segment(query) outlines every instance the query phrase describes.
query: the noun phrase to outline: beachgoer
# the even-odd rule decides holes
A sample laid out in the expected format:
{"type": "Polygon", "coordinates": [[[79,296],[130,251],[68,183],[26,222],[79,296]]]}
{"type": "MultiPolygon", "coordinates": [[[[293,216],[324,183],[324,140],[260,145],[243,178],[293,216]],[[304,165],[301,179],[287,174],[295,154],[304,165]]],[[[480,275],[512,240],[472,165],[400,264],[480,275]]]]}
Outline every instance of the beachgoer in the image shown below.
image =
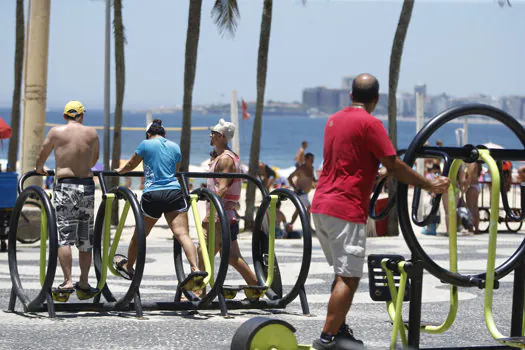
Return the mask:
{"type": "Polygon", "coordinates": [[[467,208],[472,215],[473,223],[473,227],[467,231],[473,234],[479,234],[479,210],[478,199],[480,192],[481,188],[479,183],[479,179],[482,170],[482,166],[480,162],[474,162],[469,164],[465,168],[465,185],[466,189],[465,196],[465,200],[467,208]]]}
{"type": "Polygon", "coordinates": [[[398,157],[381,121],[371,115],[379,99],[379,84],[376,78],[368,74],[361,74],[353,80],[351,96],[352,105],[331,116],[327,121],[324,132],[324,166],[316,188],[311,210],[318,237],[328,262],[334,268],[335,276],[325,324],[320,337],[314,341],[313,348],[318,349],[333,349],[359,347],[363,343],[355,338],[350,328],[346,325],[345,320],[363,272],[366,238],[365,225],[367,221],[370,197],[380,162],[386,167],[389,176],[393,176],[403,183],[412,184],[432,193],[441,193],[447,190],[449,183],[448,178],[440,177],[430,181],[412,169],[398,157]]]}
{"type": "Polygon", "coordinates": [[[45,162],[54,149],[56,167],[55,174],[57,181],[54,191],[54,205],[56,213],[58,236],[58,257],[64,276],[64,280],[56,289],[70,294],[74,290],[80,290],[87,297],[92,297],[100,291],[90,286],[88,280],[91,263],[94,231],[94,214],[95,186],[91,169],[95,165],[99,155],[99,141],[96,129],[82,125],[86,108],[78,101],[69,101],[64,108],[63,117],[67,125],[56,126],[51,128],[39,152],[36,162],[36,173],[47,175],[44,166],[45,162]],[[80,279],[73,286],[72,279],[72,245],[76,245],[79,251],[80,279]]]}
{"type": "Polygon", "coordinates": [[[266,164],[261,161],[259,163],[259,167],[258,174],[262,181],[264,186],[268,192],[270,191],[277,177],[277,175],[275,171],[270,167],[266,164]]]}
{"type": "MultiPolygon", "coordinates": [[[[440,215],[439,211],[438,211],[434,220],[430,223],[428,225],[424,226],[421,232],[422,234],[431,235],[437,235],[437,226],[440,222],[440,215]]],[[[433,164],[426,175],[426,178],[431,181],[435,178],[441,176],[441,169],[439,164],[433,164]]],[[[425,210],[424,209],[425,215],[429,215],[433,204],[433,200],[437,195],[431,192],[427,192],[430,197],[428,201],[424,206],[425,210]]]]}
{"type": "MultiPolygon", "coordinates": [[[[306,209],[309,216],[311,204],[308,195],[311,189],[315,187],[315,178],[313,165],[314,157],[312,153],[307,153],[305,156],[305,163],[297,168],[296,170],[289,175],[288,180],[289,185],[291,186],[299,197],[306,209]]],[[[292,217],[291,222],[293,224],[297,218],[299,214],[298,210],[296,209],[292,217]]]]}
{"type": "MultiPolygon", "coordinates": [[[[182,157],[179,145],[167,139],[165,130],[160,119],[156,119],[146,127],[146,139],[141,142],[130,159],[124,166],[115,170],[118,174],[125,174],[133,170],[143,161],[144,174],[145,182],[141,200],[141,207],[144,216],[145,232],[148,236],[156,223],[163,215],[175,238],[183,249],[190,265],[191,273],[199,272],[197,261],[196,249],[189,235],[188,228],[187,204],[185,196],[181,189],[180,183],[175,175],[179,168],[182,157]]],[[[127,258],[121,255],[115,256],[114,266],[124,277],[129,279],[133,277],[138,247],[136,229],[129,244],[127,258]]],[[[198,284],[202,279],[196,278],[194,283],[198,284]]]]}
{"type": "MultiPolygon", "coordinates": [[[[257,285],[257,279],[254,273],[242,257],[237,239],[239,231],[239,219],[235,213],[241,194],[241,178],[210,178],[207,182],[207,188],[214,192],[221,199],[229,221],[231,240],[229,262],[241,275],[248,285],[257,285]]],[[[212,151],[209,166],[209,172],[226,173],[241,173],[240,164],[240,158],[229,148],[228,143],[234,136],[235,128],[234,124],[221,118],[218,124],[210,128],[210,145],[215,147],[212,151]]],[[[204,233],[206,237],[209,229],[209,203],[206,208],[208,212],[202,224],[204,233]]],[[[218,238],[221,234],[221,227],[216,217],[215,226],[215,233],[218,238]]],[[[202,270],[204,265],[200,244],[198,248],[199,258],[199,264],[202,270]]],[[[216,238],[215,254],[220,250],[221,239],[216,238]]]]}
{"type": "Polygon", "coordinates": [[[303,141],[295,156],[294,161],[295,159],[295,164],[296,168],[305,163],[305,151],[308,146],[308,142],[307,141],[303,141]]]}

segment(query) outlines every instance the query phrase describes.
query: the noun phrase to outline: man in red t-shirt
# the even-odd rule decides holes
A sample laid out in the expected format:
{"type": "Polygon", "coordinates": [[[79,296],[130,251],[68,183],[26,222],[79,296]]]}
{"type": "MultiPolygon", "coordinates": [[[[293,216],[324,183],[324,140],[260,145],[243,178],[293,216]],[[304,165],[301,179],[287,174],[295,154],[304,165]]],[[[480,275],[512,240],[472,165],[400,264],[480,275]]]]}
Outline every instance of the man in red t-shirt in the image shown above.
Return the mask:
{"type": "Polygon", "coordinates": [[[359,346],[363,342],[354,338],[352,330],[346,325],[345,320],[363,272],[366,240],[365,226],[368,215],[368,208],[371,194],[380,162],[388,169],[388,174],[396,177],[399,181],[417,186],[434,193],[442,193],[448,189],[449,179],[445,177],[438,177],[431,181],[414,171],[396,156],[396,152],[381,121],[370,115],[376,107],[379,96],[379,84],[376,78],[368,74],[361,74],[354,79],[351,92],[352,105],[336,113],[329,118],[325,127],[323,152],[324,158],[323,169],[319,179],[311,208],[312,215],[318,237],[328,262],[334,269],[335,277],[329,302],[326,321],[320,338],[315,340],[313,345],[314,349],[344,349],[359,346]]]}

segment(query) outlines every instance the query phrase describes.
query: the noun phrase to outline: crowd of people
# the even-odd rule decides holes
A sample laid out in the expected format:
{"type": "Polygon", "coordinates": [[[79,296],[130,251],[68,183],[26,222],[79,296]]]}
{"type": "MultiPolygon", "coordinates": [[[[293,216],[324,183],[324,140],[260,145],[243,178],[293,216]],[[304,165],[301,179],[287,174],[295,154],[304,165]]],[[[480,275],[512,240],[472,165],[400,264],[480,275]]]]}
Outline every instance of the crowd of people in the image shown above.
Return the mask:
{"type": "MultiPolygon", "coordinates": [[[[439,159],[425,159],[426,174],[422,175],[410,167],[398,157],[381,121],[371,116],[379,100],[379,82],[374,76],[364,73],[354,79],[350,95],[351,105],[329,117],[324,128],[323,167],[318,179],[314,176],[314,154],[306,152],[309,142],[303,141],[294,159],[295,169],[287,178],[289,185],[304,205],[316,228],[316,235],[329,265],[333,267],[334,274],[324,327],[312,344],[315,349],[354,348],[364,343],[355,336],[346,319],[361,278],[366,254],[366,225],[372,188],[377,181],[391,175],[401,182],[419,187],[434,197],[440,193],[445,204],[450,180],[442,175],[442,165],[439,159]],[[309,194],[315,187],[315,193],[311,202],[309,194]]],[[[95,188],[92,169],[99,157],[99,140],[95,129],[83,125],[85,108],[79,101],[69,101],[63,110],[65,124],[51,128],[37,157],[36,172],[47,176],[44,164],[51,152],[55,151],[56,175],[53,198],[56,211],[59,240],[58,256],[65,280],[56,288],[64,292],[80,290],[89,298],[101,292],[88,284],[93,244],[94,198],[95,188]],[[80,281],[72,282],[72,257],[71,248],[74,244],[79,249],[80,281]]],[[[179,146],[168,139],[161,120],[156,119],[146,127],[146,138],[137,147],[131,158],[115,172],[124,175],[143,163],[145,181],[140,203],[148,235],[160,218],[164,217],[174,236],[183,249],[191,268],[191,290],[198,290],[204,296],[203,281],[205,275],[201,246],[195,247],[189,235],[186,197],[176,176],[182,157],[179,146]]],[[[226,212],[231,236],[229,262],[240,274],[248,285],[257,285],[257,276],[243,258],[238,244],[239,222],[242,218],[239,213],[242,181],[236,178],[209,178],[206,186],[220,198],[226,212]]],[[[240,157],[232,151],[228,144],[235,134],[235,125],[222,119],[210,129],[210,144],[213,148],[208,163],[210,172],[241,173],[240,157]]],[[[483,169],[480,163],[474,162],[465,166],[458,174],[458,202],[461,198],[473,215],[471,231],[476,234],[479,216],[476,212],[483,169]]],[[[133,279],[137,252],[137,232],[135,231],[129,244],[127,256],[117,255],[113,263],[124,278],[133,279]]],[[[288,221],[278,201],[276,236],[282,238],[294,238],[293,224],[298,216],[297,210],[288,221]]],[[[267,164],[260,162],[258,175],[269,192],[274,185],[278,174],[267,164]]],[[[202,223],[205,237],[211,225],[215,225],[215,232],[220,233],[221,226],[209,221],[209,205],[202,223]]],[[[502,167],[506,183],[510,189],[512,163],[503,162],[502,167]]],[[[220,249],[221,240],[216,240],[215,255],[220,249]]],[[[525,167],[517,172],[525,180],[525,167]]],[[[440,147],[444,144],[439,140],[436,144],[440,147]]]]}

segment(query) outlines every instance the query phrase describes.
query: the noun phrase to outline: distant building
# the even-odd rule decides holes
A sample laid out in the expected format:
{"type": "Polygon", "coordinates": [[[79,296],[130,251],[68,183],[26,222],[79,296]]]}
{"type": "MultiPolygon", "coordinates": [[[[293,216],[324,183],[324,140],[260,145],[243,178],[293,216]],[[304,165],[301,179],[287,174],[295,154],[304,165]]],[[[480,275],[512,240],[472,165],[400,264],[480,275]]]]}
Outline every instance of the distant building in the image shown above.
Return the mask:
{"type": "Polygon", "coordinates": [[[515,118],[519,120],[525,119],[525,97],[521,96],[509,96],[502,99],[503,110],[515,118]]]}
{"type": "Polygon", "coordinates": [[[352,84],[354,79],[355,79],[355,76],[346,76],[342,78],[341,89],[342,89],[346,90],[351,91],[352,84]]]}

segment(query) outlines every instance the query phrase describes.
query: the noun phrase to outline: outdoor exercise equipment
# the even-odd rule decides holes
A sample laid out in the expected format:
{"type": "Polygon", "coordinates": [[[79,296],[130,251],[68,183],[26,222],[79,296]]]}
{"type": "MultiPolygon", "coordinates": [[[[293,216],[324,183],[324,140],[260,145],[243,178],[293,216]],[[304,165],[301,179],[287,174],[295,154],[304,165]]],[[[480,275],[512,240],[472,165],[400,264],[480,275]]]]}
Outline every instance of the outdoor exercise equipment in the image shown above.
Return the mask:
{"type": "MultiPolygon", "coordinates": [[[[254,183],[261,192],[263,199],[255,217],[254,228],[252,239],[252,254],[254,271],[258,281],[257,285],[224,285],[222,275],[226,276],[228,266],[228,254],[224,250],[227,238],[229,246],[229,227],[222,229],[222,258],[226,257],[226,261],[221,261],[216,281],[213,277],[215,249],[215,234],[213,225],[210,225],[207,244],[201,231],[200,215],[195,209],[193,213],[203,254],[205,266],[211,266],[207,269],[209,280],[204,279],[213,288],[217,286],[218,304],[212,303],[212,306],[220,308],[222,314],[226,315],[229,309],[249,309],[284,308],[299,295],[303,313],[310,314],[304,286],[307,277],[311,259],[311,234],[308,216],[304,207],[297,195],[288,189],[275,189],[269,195],[259,180],[247,174],[186,172],[178,174],[185,188],[189,179],[229,178],[250,181],[254,183]],[[289,292],[283,290],[280,272],[275,251],[275,226],[276,204],[279,200],[289,200],[299,212],[299,216],[302,226],[302,237],[303,245],[301,266],[296,280],[289,292]],[[267,214],[269,218],[269,229],[267,233],[263,229],[263,221],[267,214]],[[242,290],[247,298],[243,300],[234,299],[237,293],[242,290]],[[261,299],[265,294],[268,299],[261,299]],[[228,233],[227,237],[224,234],[225,229],[228,233]]],[[[180,246],[175,243],[175,265],[179,281],[185,277],[182,267],[180,246]]],[[[192,208],[196,208],[195,201],[199,194],[194,191],[191,200],[192,208]]],[[[181,291],[194,300],[200,300],[194,294],[188,291],[181,291]]],[[[205,300],[211,300],[207,294],[205,300]]],[[[177,294],[176,299],[181,295],[177,294]]]]}
{"type": "MultiPolygon", "coordinates": [[[[495,265],[500,190],[505,211],[512,220],[523,221],[523,215],[515,215],[509,207],[503,176],[500,177],[502,160],[525,160],[525,149],[487,149],[483,146],[466,145],[462,148],[442,147],[437,148],[423,146],[430,136],[442,125],[454,119],[470,115],[481,115],[490,117],[499,121],[508,127],[518,138],[525,148],[525,130],[514,118],[502,111],[490,106],[474,104],[451,108],[436,116],[418,133],[406,152],[404,160],[409,166],[413,165],[416,159],[437,156],[436,152],[441,152],[452,183],[448,191],[448,206],[450,214],[456,212],[455,192],[457,175],[462,162],[484,161],[488,166],[492,179],[490,221],[488,255],[486,272],[472,275],[464,275],[457,272],[457,248],[456,215],[449,215],[449,269],[442,267],[429,257],[419,243],[413,231],[410,220],[407,200],[408,196],[408,186],[400,183],[397,188],[397,200],[399,220],[404,237],[412,254],[411,259],[406,261],[403,256],[391,256],[373,255],[369,256],[369,280],[370,294],[373,299],[387,302],[389,314],[394,324],[392,332],[391,348],[395,348],[398,334],[401,338],[403,345],[419,348],[420,332],[435,333],[444,333],[454,321],[458,307],[458,287],[476,287],[485,289],[485,297],[484,308],[486,325],[491,335],[501,344],[501,348],[525,346],[525,339],[523,335],[523,318],[525,271],[525,242],[523,242],[509,258],[499,266],[495,265]],[[422,281],[424,269],[450,286],[450,303],[449,312],[444,322],[437,325],[422,324],[421,317],[422,281]],[[511,328],[511,338],[501,334],[494,321],[492,312],[493,290],[499,287],[498,280],[514,271],[514,286],[511,328]],[[409,321],[405,324],[402,319],[402,302],[410,300],[409,321]],[[450,159],[454,159],[450,166],[450,159]]],[[[430,220],[439,208],[439,201],[435,200],[430,214],[422,220],[417,219],[417,207],[421,190],[415,188],[412,211],[412,222],[421,226],[430,220]]],[[[522,185],[521,205],[525,205],[525,193],[522,185]]]]}
{"type": "MultiPolygon", "coordinates": [[[[47,311],[51,317],[55,317],[55,311],[90,311],[113,310],[129,310],[131,300],[137,297],[144,264],[145,242],[144,222],[137,199],[130,190],[124,187],[113,188],[109,191],[105,190],[104,181],[100,172],[96,173],[103,188],[103,197],[105,201],[112,201],[116,199],[125,199],[124,211],[117,231],[120,236],[125,218],[130,208],[132,210],[138,235],[139,249],[135,276],[126,293],[121,298],[108,298],[108,303],[102,304],[96,300],[92,303],[54,303],[68,301],[70,291],[52,289],[57,265],[58,240],[57,233],[56,215],[50,198],[43,189],[37,186],[30,186],[24,189],[24,182],[31,176],[41,176],[32,170],[21,177],[18,184],[19,196],[14,207],[9,236],[9,265],[12,283],[11,295],[8,310],[14,311],[17,298],[22,302],[24,312],[42,312],[47,311]],[[41,204],[40,267],[40,279],[41,289],[36,298],[31,300],[22,285],[18,269],[16,245],[18,225],[23,205],[28,198],[37,199],[41,204]]],[[[98,245],[99,262],[95,253],[95,263],[98,281],[97,285],[99,290],[108,289],[106,282],[107,272],[109,268],[110,244],[110,220],[104,220],[109,224],[104,227],[103,234],[100,226],[95,229],[94,250],[98,245]]],[[[82,300],[94,297],[81,290],[77,290],[77,297],[82,300]]],[[[102,213],[108,218],[111,214],[111,205],[103,208],[102,213]]],[[[113,251],[119,239],[114,239],[113,251]]],[[[54,171],[47,171],[50,176],[54,176],[54,171]]],[[[141,310],[137,309],[137,315],[141,317],[141,310]]]]}
{"type": "MultiPolygon", "coordinates": [[[[419,348],[420,332],[443,333],[453,324],[458,307],[458,287],[476,287],[485,289],[484,306],[485,322],[490,333],[501,346],[474,347],[478,349],[525,348],[524,326],[525,266],[525,240],[506,261],[496,267],[497,220],[499,213],[499,191],[505,188],[498,164],[502,160],[525,160],[525,149],[485,149],[486,147],[467,145],[461,148],[443,147],[425,147],[424,143],[442,125],[454,119],[470,115],[483,115],[498,120],[509,128],[518,138],[525,148],[525,129],[514,118],[502,111],[490,106],[473,104],[448,109],[430,120],[417,135],[406,152],[404,160],[411,167],[417,158],[440,157],[445,158],[445,168],[451,179],[448,195],[448,206],[451,213],[455,212],[455,182],[461,163],[481,160],[487,164],[492,175],[490,223],[487,265],[485,273],[470,275],[459,274],[457,270],[457,248],[456,215],[449,215],[449,269],[442,267],[429,257],[419,243],[410,221],[422,226],[430,221],[439,208],[439,201],[435,200],[429,215],[421,221],[414,213],[410,219],[408,207],[408,185],[398,183],[395,202],[392,198],[384,211],[376,214],[373,209],[382,186],[377,186],[371,202],[371,214],[378,219],[384,218],[396,202],[402,233],[411,252],[411,259],[407,260],[401,255],[369,255],[368,262],[370,296],[374,301],[387,301],[387,310],[393,322],[390,349],[396,349],[398,333],[404,346],[419,348]],[[434,325],[421,323],[422,286],[424,269],[450,287],[450,305],[447,317],[441,324],[434,325]],[[510,337],[501,334],[495,323],[492,311],[493,291],[499,287],[499,280],[514,271],[512,314],[510,337]],[[403,301],[410,301],[408,323],[402,320],[403,301]]],[[[232,349],[309,349],[309,345],[299,345],[293,333],[295,329],[285,321],[257,317],[246,321],[237,331],[232,341],[232,349]]],[[[514,220],[523,220],[525,204],[525,189],[522,183],[521,190],[522,209],[519,216],[510,211],[505,190],[501,191],[503,206],[508,216],[514,220]]],[[[420,192],[416,189],[413,202],[418,203],[420,192]]]]}

